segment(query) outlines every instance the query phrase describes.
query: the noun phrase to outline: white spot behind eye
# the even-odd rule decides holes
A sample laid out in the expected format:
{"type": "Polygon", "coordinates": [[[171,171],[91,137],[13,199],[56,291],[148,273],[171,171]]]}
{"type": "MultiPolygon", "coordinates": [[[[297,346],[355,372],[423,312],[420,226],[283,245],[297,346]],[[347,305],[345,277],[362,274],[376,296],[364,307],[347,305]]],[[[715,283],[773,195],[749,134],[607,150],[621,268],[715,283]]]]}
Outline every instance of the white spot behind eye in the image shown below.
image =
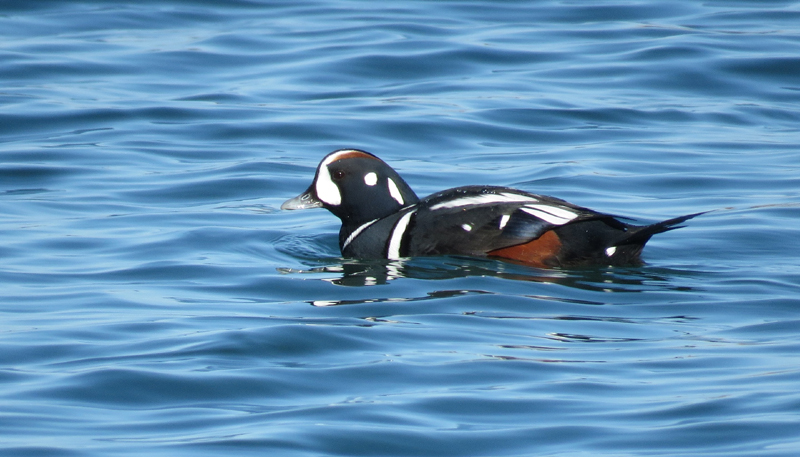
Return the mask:
{"type": "Polygon", "coordinates": [[[337,186],[331,178],[330,172],[327,165],[323,163],[319,170],[318,176],[316,181],[315,188],[317,196],[321,201],[333,206],[337,206],[341,204],[341,195],[337,186]]]}
{"type": "Polygon", "coordinates": [[[388,178],[388,187],[391,195],[400,205],[404,205],[404,200],[401,193],[396,184],[391,178],[388,178]]]}
{"type": "Polygon", "coordinates": [[[369,172],[371,173],[367,173],[364,177],[364,181],[367,186],[372,186],[376,185],[377,181],[377,176],[375,172],[369,172]]]}

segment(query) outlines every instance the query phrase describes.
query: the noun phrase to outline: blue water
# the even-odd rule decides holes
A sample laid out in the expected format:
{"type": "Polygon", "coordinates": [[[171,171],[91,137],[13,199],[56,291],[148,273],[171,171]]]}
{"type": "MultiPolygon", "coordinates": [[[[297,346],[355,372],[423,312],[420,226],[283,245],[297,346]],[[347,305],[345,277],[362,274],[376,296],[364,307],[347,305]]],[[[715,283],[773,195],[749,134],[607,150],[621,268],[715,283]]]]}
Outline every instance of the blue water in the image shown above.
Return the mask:
{"type": "Polygon", "coordinates": [[[162,0],[157,2],[0,1],[0,454],[4,456],[263,456],[800,456],[800,3],[779,1],[435,2],[162,0]],[[338,220],[325,211],[280,212],[279,204],[308,187],[318,162],[329,150],[355,146],[375,153],[397,168],[419,195],[466,184],[509,185],[648,223],[697,211],[713,211],[649,242],[643,267],[544,271],[480,258],[422,258],[387,264],[340,259],[337,244],[338,220]]]}

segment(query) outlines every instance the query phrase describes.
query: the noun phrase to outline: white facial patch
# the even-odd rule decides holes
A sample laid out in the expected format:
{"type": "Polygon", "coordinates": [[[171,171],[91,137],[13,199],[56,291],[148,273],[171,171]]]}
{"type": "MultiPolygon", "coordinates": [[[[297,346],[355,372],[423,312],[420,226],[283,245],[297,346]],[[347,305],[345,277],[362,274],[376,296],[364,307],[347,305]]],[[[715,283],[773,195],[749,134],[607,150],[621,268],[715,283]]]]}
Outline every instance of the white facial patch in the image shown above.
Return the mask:
{"type": "Polygon", "coordinates": [[[327,165],[324,161],[320,167],[315,186],[315,190],[318,198],[322,201],[333,206],[337,206],[341,204],[341,195],[337,185],[333,182],[327,165]]]}
{"type": "Polygon", "coordinates": [[[554,225],[562,225],[574,219],[579,215],[575,213],[562,208],[548,205],[527,205],[520,209],[525,212],[554,225]]]}
{"type": "Polygon", "coordinates": [[[364,177],[364,180],[365,184],[369,186],[373,186],[377,184],[377,176],[375,172],[369,172],[371,173],[367,173],[364,177]]]}
{"type": "Polygon", "coordinates": [[[500,193],[498,194],[483,194],[455,199],[434,205],[429,209],[433,210],[485,204],[512,203],[532,203],[540,201],[533,197],[510,193],[500,193]]]}
{"type": "Polygon", "coordinates": [[[332,163],[339,160],[343,155],[360,152],[355,150],[342,150],[335,153],[331,154],[322,161],[319,166],[319,171],[315,185],[315,189],[318,199],[332,206],[337,206],[341,204],[341,195],[337,185],[332,180],[328,166],[332,163]]]}
{"type": "Polygon", "coordinates": [[[404,200],[401,193],[399,189],[395,183],[391,178],[388,178],[388,186],[390,194],[400,205],[404,205],[404,200]]]}

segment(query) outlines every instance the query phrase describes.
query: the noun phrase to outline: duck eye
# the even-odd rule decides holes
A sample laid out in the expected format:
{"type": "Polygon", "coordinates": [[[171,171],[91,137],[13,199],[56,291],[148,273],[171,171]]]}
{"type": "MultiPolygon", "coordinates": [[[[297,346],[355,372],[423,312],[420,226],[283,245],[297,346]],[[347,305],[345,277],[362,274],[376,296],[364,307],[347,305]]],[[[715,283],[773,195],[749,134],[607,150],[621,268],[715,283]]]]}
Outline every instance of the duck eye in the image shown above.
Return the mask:
{"type": "Polygon", "coordinates": [[[345,172],[342,170],[334,170],[332,174],[333,179],[337,180],[341,180],[345,175],[345,172]]]}

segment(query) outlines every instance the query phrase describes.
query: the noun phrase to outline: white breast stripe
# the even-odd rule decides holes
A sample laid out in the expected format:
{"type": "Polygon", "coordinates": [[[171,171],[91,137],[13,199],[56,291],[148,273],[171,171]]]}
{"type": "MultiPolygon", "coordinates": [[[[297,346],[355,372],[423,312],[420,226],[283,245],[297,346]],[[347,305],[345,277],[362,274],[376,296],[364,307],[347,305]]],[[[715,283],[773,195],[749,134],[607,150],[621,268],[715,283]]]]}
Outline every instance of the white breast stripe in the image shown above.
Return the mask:
{"type": "Polygon", "coordinates": [[[349,235],[343,244],[341,249],[343,250],[365,229],[378,220],[379,219],[375,219],[360,226],[349,235]]]}
{"type": "Polygon", "coordinates": [[[403,215],[396,224],[391,235],[387,252],[387,258],[391,260],[396,260],[401,257],[399,253],[403,236],[404,235],[411,217],[417,210],[412,210],[403,215]]]}
{"type": "Polygon", "coordinates": [[[521,208],[521,210],[547,222],[554,225],[562,225],[567,223],[574,219],[578,215],[571,213],[567,213],[571,216],[567,217],[564,217],[547,212],[541,209],[526,206],[521,208]]]}
{"type": "Polygon", "coordinates": [[[501,217],[499,225],[499,229],[502,230],[507,224],[511,216],[506,214],[501,217]]]}
{"type": "Polygon", "coordinates": [[[482,194],[474,196],[460,198],[453,200],[447,201],[434,205],[429,209],[433,210],[466,206],[486,204],[507,203],[527,203],[538,202],[539,200],[533,197],[523,195],[508,193],[501,193],[497,194],[482,194]]]}

